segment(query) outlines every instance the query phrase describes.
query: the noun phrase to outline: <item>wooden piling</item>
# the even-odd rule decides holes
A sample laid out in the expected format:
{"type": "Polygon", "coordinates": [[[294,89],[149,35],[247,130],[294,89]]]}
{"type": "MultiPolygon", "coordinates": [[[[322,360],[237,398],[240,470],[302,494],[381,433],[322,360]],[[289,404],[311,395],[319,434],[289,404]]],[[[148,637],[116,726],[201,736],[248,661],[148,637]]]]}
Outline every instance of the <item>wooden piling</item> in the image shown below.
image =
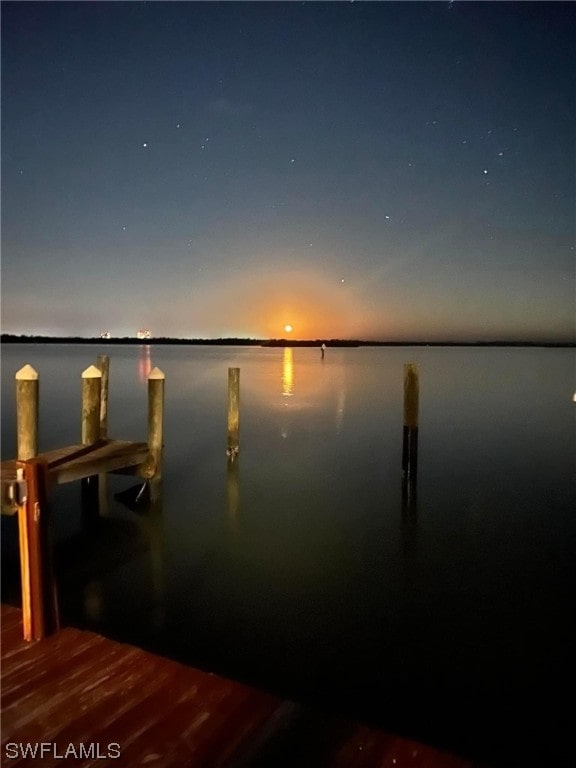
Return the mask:
{"type": "MultiPolygon", "coordinates": [[[[82,445],[91,445],[97,442],[100,436],[101,387],[102,372],[93,364],[82,373],[82,445]]],[[[81,504],[83,520],[86,524],[99,516],[99,477],[95,475],[82,479],[81,484],[81,504]]]]}
{"type": "Polygon", "coordinates": [[[419,378],[417,365],[409,363],[404,365],[404,416],[402,462],[404,477],[409,481],[415,481],[417,473],[418,435],[419,401],[419,378]]]}
{"type": "Polygon", "coordinates": [[[159,368],[154,367],[148,376],[148,447],[154,461],[154,477],[160,479],[162,472],[163,436],[164,404],[164,395],[165,375],[159,368]]]}
{"type": "Polygon", "coordinates": [[[101,385],[102,373],[96,366],[92,365],[82,373],[82,445],[90,445],[96,443],[100,436],[101,385]]]}
{"type": "MultiPolygon", "coordinates": [[[[101,379],[100,398],[100,414],[99,435],[102,440],[108,438],[108,400],[109,378],[109,369],[110,359],[108,355],[98,355],[96,365],[102,375],[101,379]]],[[[98,509],[100,517],[108,514],[108,481],[107,474],[103,473],[98,476],[98,509]]]]}
{"type": "Polygon", "coordinates": [[[99,438],[107,438],[108,434],[108,398],[109,376],[109,367],[110,359],[108,355],[99,355],[97,358],[96,367],[100,370],[101,374],[100,419],[100,423],[99,438]]]}
{"type": "Polygon", "coordinates": [[[239,450],[239,426],[240,368],[228,368],[228,428],[227,455],[230,461],[234,461],[238,454],[239,450]]]}
{"type": "Polygon", "coordinates": [[[17,459],[24,461],[36,456],[38,452],[39,381],[38,374],[32,366],[27,364],[15,374],[16,383],[17,439],[17,459]]]}
{"type": "Polygon", "coordinates": [[[58,629],[58,611],[55,582],[53,577],[52,558],[49,525],[49,509],[47,499],[47,483],[48,479],[47,464],[38,458],[19,463],[18,469],[19,481],[26,483],[19,495],[18,513],[22,600],[24,639],[28,641],[40,640],[58,629]]]}

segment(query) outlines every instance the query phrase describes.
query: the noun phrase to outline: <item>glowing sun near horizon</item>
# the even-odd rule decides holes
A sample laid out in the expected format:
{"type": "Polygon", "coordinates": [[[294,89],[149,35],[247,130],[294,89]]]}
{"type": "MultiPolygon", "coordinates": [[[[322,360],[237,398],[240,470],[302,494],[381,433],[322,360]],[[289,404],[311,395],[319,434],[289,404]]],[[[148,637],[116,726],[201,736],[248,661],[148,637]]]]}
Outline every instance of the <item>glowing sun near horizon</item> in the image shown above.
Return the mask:
{"type": "Polygon", "coordinates": [[[291,332],[293,329],[291,325],[290,324],[286,324],[284,327],[284,330],[287,332],[291,332]]]}

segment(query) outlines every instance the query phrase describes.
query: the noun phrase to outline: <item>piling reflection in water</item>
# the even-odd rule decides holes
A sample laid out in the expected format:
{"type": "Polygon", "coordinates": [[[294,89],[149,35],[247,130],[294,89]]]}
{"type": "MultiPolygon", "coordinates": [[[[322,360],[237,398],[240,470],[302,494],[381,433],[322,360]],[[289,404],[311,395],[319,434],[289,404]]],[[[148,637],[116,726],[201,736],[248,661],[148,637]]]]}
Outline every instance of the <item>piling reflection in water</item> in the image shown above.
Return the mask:
{"type": "Polygon", "coordinates": [[[150,345],[140,345],[139,368],[139,379],[141,383],[146,383],[149,375],[152,369],[151,354],[151,349],[150,345]]]}
{"type": "Polygon", "coordinates": [[[150,563],[153,598],[153,622],[155,630],[161,630],[164,626],[165,615],[164,606],[165,578],[165,547],[164,540],[163,491],[161,478],[154,478],[148,482],[150,501],[147,512],[142,519],[150,555],[150,563]]]}
{"type": "Polygon", "coordinates": [[[403,472],[402,485],[402,539],[405,552],[411,551],[414,547],[416,542],[417,518],[417,473],[418,449],[419,397],[419,379],[417,365],[408,363],[404,365],[404,417],[402,455],[402,468],[403,472]]]}
{"type": "Polygon", "coordinates": [[[68,553],[68,547],[59,559],[75,577],[79,587],[84,573],[88,578],[82,589],[84,617],[90,622],[97,624],[108,621],[109,606],[114,604],[117,598],[110,592],[110,573],[120,567],[133,567],[140,563],[144,569],[145,577],[142,581],[144,599],[149,605],[147,622],[155,632],[163,632],[165,621],[165,546],[163,504],[164,500],[161,477],[146,481],[142,480],[114,494],[112,498],[106,498],[105,511],[97,506],[98,499],[96,494],[85,491],[82,497],[83,504],[82,513],[83,529],[73,540],[73,558],[68,553]]]}
{"type": "Polygon", "coordinates": [[[236,530],[238,526],[239,522],[239,459],[233,462],[227,462],[227,476],[226,480],[227,486],[227,502],[228,520],[232,530],[236,530]]]}
{"type": "Polygon", "coordinates": [[[419,398],[419,381],[417,365],[408,363],[404,365],[404,416],[402,461],[403,477],[410,483],[416,483],[417,474],[418,442],[419,398]]]}
{"type": "Polygon", "coordinates": [[[93,580],[86,584],[84,588],[84,612],[86,617],[90,620],[96,622],[101,620],[103,612],[103,593],[101,580],[93,580]]]}
{"type": "Polygon", "coordinates": [[[402,483],[401,530],[402,547],[405,554],[408,554],[415,549],[417,542],[418,518],[417,493],[417,484],[414,479],[409,480],[404,477],[402,483]]]}

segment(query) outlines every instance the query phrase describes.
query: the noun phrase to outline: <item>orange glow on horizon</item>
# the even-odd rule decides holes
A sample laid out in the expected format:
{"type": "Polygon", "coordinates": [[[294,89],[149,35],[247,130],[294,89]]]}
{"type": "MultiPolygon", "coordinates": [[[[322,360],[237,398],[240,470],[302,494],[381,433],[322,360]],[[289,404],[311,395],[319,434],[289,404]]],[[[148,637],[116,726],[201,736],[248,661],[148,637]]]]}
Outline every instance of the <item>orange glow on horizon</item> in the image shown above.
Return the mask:
{"type": "Polygon", "coordinates": [[[317,269],[299,267],[290,269],[279,267],[274,272],[242,275],[224,280],[219,291],[218,302],[202,297],[195,303],[195,318],[199,325],[208,324],[217,312],[221,326],[227,329],[242,329],[242,333],[259,338],[279,338],[289,336],[291,340],[330,338],[357,338],[358,323],[365,314],[365,308],[358,304],[348,285],[328,280],[317,269]]]}

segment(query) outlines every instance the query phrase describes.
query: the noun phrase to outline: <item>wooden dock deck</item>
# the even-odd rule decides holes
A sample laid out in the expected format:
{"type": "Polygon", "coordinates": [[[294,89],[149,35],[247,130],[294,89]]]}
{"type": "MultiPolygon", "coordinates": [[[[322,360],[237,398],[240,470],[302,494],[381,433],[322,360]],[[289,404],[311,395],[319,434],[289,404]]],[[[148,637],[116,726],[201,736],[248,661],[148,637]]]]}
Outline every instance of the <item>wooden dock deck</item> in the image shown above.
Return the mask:
{"type": "Polygon", "coordinates": [[[22,611],[4,604],[1,609],[1,672],[2,766],[62,766],[66,750],[72,765],[82,768],[107,765],[170,768],[388,768],[473,768],[475,763],[397,736],[329,715],[322,715],[248,686],[159,657],[134,647],[109,640],[93,633],[68,627],[39,642],[29,643],[22,639],[22,611]],[[39,749],[44,742],[44,756],[22,756],[22,749],[39,749]]]}

